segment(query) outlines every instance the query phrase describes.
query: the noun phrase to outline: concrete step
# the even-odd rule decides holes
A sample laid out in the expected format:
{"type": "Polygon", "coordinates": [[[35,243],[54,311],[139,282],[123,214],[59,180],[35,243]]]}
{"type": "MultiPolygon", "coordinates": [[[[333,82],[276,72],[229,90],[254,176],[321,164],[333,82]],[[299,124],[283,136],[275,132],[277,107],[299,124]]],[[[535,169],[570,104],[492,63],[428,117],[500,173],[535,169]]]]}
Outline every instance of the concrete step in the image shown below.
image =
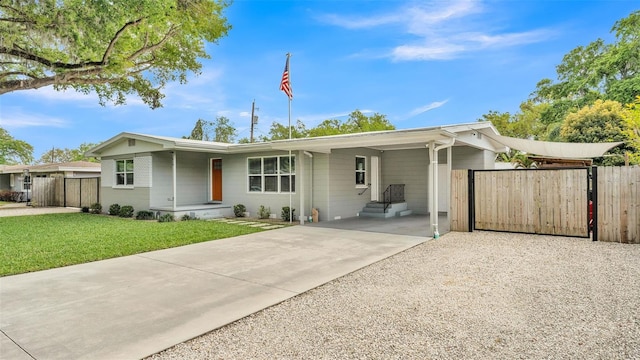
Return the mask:
{"type": "Polygon", "coordinates": [[[398,216],[407,216],[412,214],[412,210],[402,210],[404,211],[400,211],[395,214],[398,216]]]}

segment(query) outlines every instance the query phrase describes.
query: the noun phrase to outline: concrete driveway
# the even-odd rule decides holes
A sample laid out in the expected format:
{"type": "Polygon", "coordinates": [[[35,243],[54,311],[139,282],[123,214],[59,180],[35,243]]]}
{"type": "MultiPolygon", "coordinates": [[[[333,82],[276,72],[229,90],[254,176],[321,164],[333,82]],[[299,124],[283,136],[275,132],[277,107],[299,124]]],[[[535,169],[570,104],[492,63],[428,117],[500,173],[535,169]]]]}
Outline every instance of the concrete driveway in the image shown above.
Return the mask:
{"type": "Polygon", "coordinates": [[[429,238],[305,226],[294,226],[286,228],[215,241],[74,266],[0,278],[0,359],[139,359],[227,324],[419,244],[429,238]]]}

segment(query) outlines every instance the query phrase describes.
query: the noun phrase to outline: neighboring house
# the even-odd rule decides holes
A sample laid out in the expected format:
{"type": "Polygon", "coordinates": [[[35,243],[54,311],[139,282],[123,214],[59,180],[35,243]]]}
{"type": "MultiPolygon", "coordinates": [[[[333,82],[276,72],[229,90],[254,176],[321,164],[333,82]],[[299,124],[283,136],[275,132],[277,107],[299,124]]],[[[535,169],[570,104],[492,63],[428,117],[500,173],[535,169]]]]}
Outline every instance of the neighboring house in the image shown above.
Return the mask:
{"type": "Polygon", "coordinates": [[[465,124],[415,129],[373,132],[245,144],[231,144],[129,133],[121,133],[90,150],[87,155],[101,158],[102,174],[100,191],[103,208],[108,208],[111,204],[130,205],[136,210],[151,210],[159,213],[172,213],[177,217],[187,214],[205,218],[233,216],[233,205],[244,204],[253,217],[261,205],[270,208],[272,213],[279,217],[283,207],[291,205],[300,221],[306,220],[313,208],[318,209],[320,221],[365,215],[367,202],[383,200],[385,190],[392,184],[403,185],[405,208],[417,214],[427,214],[433,209],[448,212],[449,177],[451,169],[493,169],[497,152],[505,151],[504,147],[479,131],[498,134],[494,127],[487,121],[465,124]],[[439,181],[429,180],[432,175],[439,181]]]}
{"type": "Polygon", "coordinates": [[[0,191],[5,190],[25,193],[23,199],[26,199],[26,190],[30,188],[32,178],[57,176],[67,178],[75,178],[100,177],[101,167],[99,163],[80,161],[75,162],[53,163],[34,165],[0,165],[0,191]],[[28,175],[25,176],[25,170],[28,170],[28,175]]]}

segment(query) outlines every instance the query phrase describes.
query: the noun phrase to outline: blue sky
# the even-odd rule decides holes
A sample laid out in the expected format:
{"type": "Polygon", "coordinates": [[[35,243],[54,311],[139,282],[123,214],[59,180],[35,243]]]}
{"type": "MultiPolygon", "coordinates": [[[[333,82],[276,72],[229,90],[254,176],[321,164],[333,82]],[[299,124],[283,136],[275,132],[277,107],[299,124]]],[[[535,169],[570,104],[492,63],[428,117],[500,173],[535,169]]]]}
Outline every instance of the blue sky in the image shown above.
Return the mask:
{"type": "Polygon", "coordinates": [[[615,21],[625,17],[638,8],[638,2],[630,0],[592,1],[314,1],[260,1],[236,0],[225,12],[232,28],[227,36],[206,47],[212,59],[204,60],[202,75],[191,78],[187,85],[169,84],[165,89],[164,108],[151,110],[136,97],[130,97],[124,106],[99,106],[96,96],[70,92],[55,92],[51,87],[10,93],[0,97],[0,126],[8,130],[12,136],[33,145],[35,160],[52,148],[76,148],[82,143],[98,143],[124,131],[178,137],[189,134],[197,119],[214,120],[218,115],[229,118],[238,131],[238,137],[249,137],[251,103],[255,99],[259,121],[255,136],[266,135],[273,122],[288,123],[288,97],[278,89],[287,53],[291,52],[292,122],[301,119],[309,129],[328,118],[345,119],[354,109],[384,114],[397,128],[402,129],[473,122],[491,110],[515,112],[542,78],[556,78],[555,67],[570,50],[600,38],[612,42],[610,30],[615,21]]]}

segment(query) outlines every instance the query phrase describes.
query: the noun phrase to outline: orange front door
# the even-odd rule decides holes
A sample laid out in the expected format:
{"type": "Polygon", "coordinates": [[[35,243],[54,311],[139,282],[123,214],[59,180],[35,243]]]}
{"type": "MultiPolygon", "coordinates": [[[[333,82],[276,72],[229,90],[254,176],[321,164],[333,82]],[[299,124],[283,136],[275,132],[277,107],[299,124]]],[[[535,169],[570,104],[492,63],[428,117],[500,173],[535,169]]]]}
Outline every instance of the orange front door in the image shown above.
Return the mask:
{"type": "Polygon", "coordinates": [[[222,201],[222,159],[213,159],[212,162],[212,177],[211,175],[212,183],[212,201],[222,201]]]}

